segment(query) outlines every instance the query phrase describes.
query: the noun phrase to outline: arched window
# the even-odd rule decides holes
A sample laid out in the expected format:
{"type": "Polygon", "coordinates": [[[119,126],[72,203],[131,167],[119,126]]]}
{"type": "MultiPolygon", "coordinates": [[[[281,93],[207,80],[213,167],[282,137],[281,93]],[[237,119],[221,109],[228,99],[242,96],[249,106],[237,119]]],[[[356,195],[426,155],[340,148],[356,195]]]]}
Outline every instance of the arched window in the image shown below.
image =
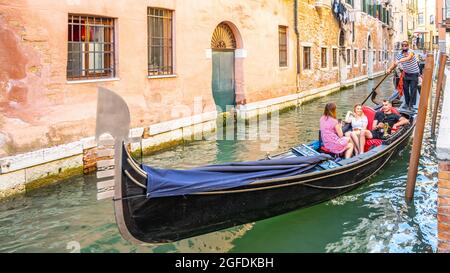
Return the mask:
{"type": "Polygon", "coordinates": [[[211,42],[211,48],[214,49],[236,49],[236,41],[233,33],[230,27],[225,23],[220,23],[216,28],[213,34],[211,42]]]}

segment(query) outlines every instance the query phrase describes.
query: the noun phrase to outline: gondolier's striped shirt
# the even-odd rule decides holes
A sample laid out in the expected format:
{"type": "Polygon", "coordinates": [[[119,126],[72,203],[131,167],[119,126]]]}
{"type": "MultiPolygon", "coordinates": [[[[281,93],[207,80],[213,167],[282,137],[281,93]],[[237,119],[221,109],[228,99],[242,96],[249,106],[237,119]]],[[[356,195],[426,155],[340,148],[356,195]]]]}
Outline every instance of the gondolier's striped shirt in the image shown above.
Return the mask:
{"type": "MultiPolygon", "coordinates": [[[[406,55],[408,57],[411,52],[414,54],[411,60],[406,62],[402,62],[401,64],[404,71],[409,74],[416,73],[420,73],[418,62],[416,55],[410,50],[409,49],[406,55]]],[[[401,50],[396,56],[396,60],[398,61],[406,56],[404,55],[401,50]]]]}

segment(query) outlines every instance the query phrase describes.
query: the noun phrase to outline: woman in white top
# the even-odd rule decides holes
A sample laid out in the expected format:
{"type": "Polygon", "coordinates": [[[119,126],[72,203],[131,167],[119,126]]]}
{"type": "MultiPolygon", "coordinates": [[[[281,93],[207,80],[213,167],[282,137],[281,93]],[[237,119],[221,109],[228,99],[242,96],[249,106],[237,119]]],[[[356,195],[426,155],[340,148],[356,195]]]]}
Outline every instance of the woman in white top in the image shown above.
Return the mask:
{"type": "Polygon", "coordinates": [[[364,147],[365,143],[360,143],[362,142],[360,137],[361,133],[362,132],[367,130],[368,120],[366,116],[364,114],[362,110],[362,105],[358,104],[353,107],[353,112],[349,111],[346,116],[345,121],[345,122],[350,123],[352,127],[352,131],[346,133],[345,135],[351,138],[355,144],[355,150],[357,154],[361,154],[364,153],[364,147]]]}

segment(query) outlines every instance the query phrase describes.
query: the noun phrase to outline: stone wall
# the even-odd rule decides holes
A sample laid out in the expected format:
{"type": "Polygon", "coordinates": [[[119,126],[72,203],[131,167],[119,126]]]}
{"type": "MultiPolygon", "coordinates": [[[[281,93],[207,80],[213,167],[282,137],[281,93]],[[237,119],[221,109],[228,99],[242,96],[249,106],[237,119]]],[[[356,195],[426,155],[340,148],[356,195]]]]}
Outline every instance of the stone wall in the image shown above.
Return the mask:
{"type": "Polygon", "coordinates": [[[167,0],[105,1],[70,0],[12,1],[0,0],[0,141],[1,145],[0,156],[11,155],[68,143],[94,135],[97,89],[100,86],[114,90],[124,97],[131,109],[132,127],[143,127],[176,119],[216,111],[211,88],[212,60],[208,51],[211,47],[211,38],[216,26],[223,21],[233,25],[241,54],[236,58],[237,72],[243,74],[238,83],[239,101],[256,101],[296,93],[294,32],[291,28],[293,15],[293,1],[204,1],[196,1],[194,6],[186,1],[167,0]],[[68,81],[66,76],[67,58],[68,14],[87,14],[115,18],[117,74],[115,78],[92,82],[68,81]],[[168,77],[148,78],[147,8],[150,6],[174,10],[174,37],[175,75],[168,77]],[[278,25],[288,26],[289,52],[289,67],[279,69],[278,61],[278,25]]]}

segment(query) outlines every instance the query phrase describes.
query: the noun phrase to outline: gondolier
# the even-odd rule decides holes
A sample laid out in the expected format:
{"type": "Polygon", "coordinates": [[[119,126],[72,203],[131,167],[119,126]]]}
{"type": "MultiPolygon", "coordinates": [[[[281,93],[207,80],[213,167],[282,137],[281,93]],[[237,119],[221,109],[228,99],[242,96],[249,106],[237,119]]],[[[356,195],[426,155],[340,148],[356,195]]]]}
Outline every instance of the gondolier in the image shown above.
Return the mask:
{"type": "Polygon", "coordinates": [[[416,102],[416,97],[418,84],[418,80],[420,72],[417,58],[413,51],[409,49],[409,45],[408,41],[402,41],[402,51],[397,54],[394,62],[387,71],[389,74],[400,62],[405,73],[403,84],[403,91],[405,98],[406,107],[411,111],[416,102]]]}

